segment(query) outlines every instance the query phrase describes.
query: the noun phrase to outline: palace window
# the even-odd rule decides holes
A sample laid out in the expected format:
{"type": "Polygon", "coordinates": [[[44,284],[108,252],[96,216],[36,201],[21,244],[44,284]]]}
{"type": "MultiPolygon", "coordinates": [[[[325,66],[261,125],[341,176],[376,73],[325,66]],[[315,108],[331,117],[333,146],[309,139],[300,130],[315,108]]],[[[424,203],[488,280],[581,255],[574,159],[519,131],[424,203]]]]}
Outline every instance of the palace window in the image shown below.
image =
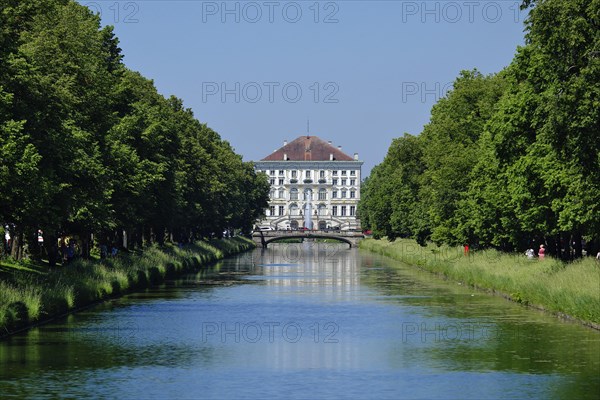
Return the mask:
{"type": "Polygon", "coordinates": [[[356,207],[354,206],[350,206],[350,216],[355,216],[356,212],[356,207]]]}
{"type": "Polygon", "coordinates": [[[299,214],[299,209],[297,205],[298,204],[294,204],[290,205],[290,216],[298,216],[299,214]]]}
{"type": "Polygon", "coordinates": [[[332,214],[333,216],[337,216],[337,208],[338,208],[337,206],[333,206],[332,209],[332,214]]]}
{"type": "Polygon", "coordinates": [[[270,206],[270,216],[275,216],[275,206],[270,206]]]}
{"type": "Polygon", "coordinates": [[[335,176],[339,175],[338,174],[338,172],[339,171],[336,170],[332,171],[332,174],[335,176]]]}
{"type": "Polygon", "coordinates": [[[337,192],[335,189],[332,193],[332,198],[335,199],[337,198],[337,192]]]}
{"type": "Polygon", "coordinates": [[[344,176],[347,174],[347,171],[343,170],[342,172],[341,170],[341,175],[344,176]]]}
{"type": "Polygon", "coordinates": [[[285,198],[285,190],[283,189],[279,189],[279,194],[278,198],[283,199],[285,198]]]}
{"type": "Polygon", "coordinates": [[[351,172],[350,170],[350,175],[352,176],[356,176],[356,171],[352,170],[351,172]]]}
{"type": "Polygon", "coordinates": [[[284,178],[279,178],[278,182],[279,180],[279,185],[283,185],[284,183],[284,178]]]}
{"type": "Polygon", "coordinates": [[[321,170],[319,174],[320,179],[321,178],[325,178],[325,171],[321,170]]]}
{"type": "Polygon", "coordinates": [[[348,185],[347,184],[347,179],[342,179],[341,181],[341,185],[344,186],[348,185]]]}
{"type": "Polygon", "coordinates": [[[275,171],[274,170],[270,170],[270,175],[275,175],[275,171]]]}
{"type": "Polygon", "coordinates": [[[283,216],[284,214],[284,206],[279,206],[279,216],[283,216]]]}
{"type": "Polygon", "coordinates": [[[332,184],[334,185],[338,185],[338,180],[339,179],[335,178],[332,180],[332,184]]]}
{"type": "Polygon", "coordinates": [[[290,200],[298,200],[298,189],[294,188],[290,190],[290,200]]]}
{"type": "Polygon", "coordinates": [[[341,206],[341,216],[346,216],[346,212],[347,208],[346,206],[341,206]]]}
{"type": "Polygon", "coordinates": [[[318,204],[318,215],[321,216],[326,216],[326,206],[324,204],[320,204],[319,206],[318,204]]]}
{"type": "Polygon", "coordinates": [[[279,175],[284,175],[284,170],[279,170],[279,175]]]}
{"type": "Polygon", "coordinates": [[[346,198],[347,192],[346,190],[342,190],[341,192],[341,196],[342,198],[346,198]]]}
{"type": "Polygon", "coordinates": [[[270,184],[273,185],[275,184],[275,178],[271,178],[270,180],[270,184]]]}
{"type": "Polygon", "coordinates": [[[355,198],[356,196],[356,191],[352,190],[351,192],[350,190],[350,198],[355,198]]]}
{"type": "Polygon", "coordinates": [[[293,178],[297,178],[297,171],[295,170],[294,169],[291,173],[291,177],[293,178]]]}
{"type": "Polygon", "coordinates": [[[351,186],[355,186],[356,184],[356,179],[350,179],[350,184],[351,186]]]}
{"type": "Polygon", "coordinates": [[[305,178],[307,179],[311,178],[311,171],[307,170],[306,172],[305,170],[305,178]]]}
{"type": "Polygon", "coordinates": [[[327,194],[326,189],[320,188],[318,194],[318,200],[326,200],[327,198],[327,194]]]}

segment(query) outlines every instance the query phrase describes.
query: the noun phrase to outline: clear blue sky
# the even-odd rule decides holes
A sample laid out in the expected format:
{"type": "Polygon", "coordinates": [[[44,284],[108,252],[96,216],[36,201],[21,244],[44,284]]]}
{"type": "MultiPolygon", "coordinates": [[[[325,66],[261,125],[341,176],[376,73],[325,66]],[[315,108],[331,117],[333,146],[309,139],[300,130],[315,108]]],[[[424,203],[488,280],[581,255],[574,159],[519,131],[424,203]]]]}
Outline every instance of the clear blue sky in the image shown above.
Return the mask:
{"type": "Polygon", "coordinates": [[[102,1],[79,1],[102,14],[103,24],[114,25],[127,66],[154,80],[160,93],[182,98],[198,119],[215,130],[248,160],[259,160],[282,145],[284,139],[291,140],[306,133],[308,117],[311,133],[342,147],[348,154],[358,152],[366,173],[382,160],[392,139],[405,133],[419,134],[428,121],[431,107],[462,69],[476,68],[486,74],[497,72],[510,63],[517,46],[524,43],[523,23],[526,15],[518,10],[520,1],[300,1],[292,2],[266,1],[248,2],[226,1],[102,1]]]}

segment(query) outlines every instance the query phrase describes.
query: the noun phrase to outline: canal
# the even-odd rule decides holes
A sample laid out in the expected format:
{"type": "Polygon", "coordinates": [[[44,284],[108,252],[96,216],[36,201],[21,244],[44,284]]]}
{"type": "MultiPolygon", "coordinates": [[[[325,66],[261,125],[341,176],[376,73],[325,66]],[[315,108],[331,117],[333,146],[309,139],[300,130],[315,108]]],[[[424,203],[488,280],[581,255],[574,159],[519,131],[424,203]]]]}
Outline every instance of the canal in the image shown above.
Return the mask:
{"type": "Polygon", "coordinates": [[[600,391],[600,334],[596,331],[549,316],[439,278],[388,258],[329,243],[278,244],[223,261],[205,270],[170,282],[153,289],[110,301],[0,342],[0,398],[95,398],[318,399],[341,398],[382,399],[547,399],[598,398],[600,391]]]}

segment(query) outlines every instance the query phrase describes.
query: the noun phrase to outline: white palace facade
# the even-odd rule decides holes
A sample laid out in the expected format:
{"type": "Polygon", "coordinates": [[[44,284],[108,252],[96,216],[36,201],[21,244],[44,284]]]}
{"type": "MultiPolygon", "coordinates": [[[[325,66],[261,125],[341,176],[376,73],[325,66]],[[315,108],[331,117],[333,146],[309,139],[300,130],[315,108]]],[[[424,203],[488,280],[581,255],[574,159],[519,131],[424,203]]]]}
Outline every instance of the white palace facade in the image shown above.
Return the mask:
{"type": "Polygon", "coordinates": [[[357,152],[352,157],[342,152],[341,146],[335,147],[331,143],[314,136],[302,136],[289,143],[284,142],[284,146],[275,151],[270,155],[255,163],[256,172],[265,172],[271,184],[269,207],[265,212],[265,218],[256,224],[262,229],[291,230],[304,228],[311,229],[329,229],[356,230],[360,229],[360,223],[356,216],[357,206],[360,196],[361,168],[363,162],[358,160],[357,152]]]}

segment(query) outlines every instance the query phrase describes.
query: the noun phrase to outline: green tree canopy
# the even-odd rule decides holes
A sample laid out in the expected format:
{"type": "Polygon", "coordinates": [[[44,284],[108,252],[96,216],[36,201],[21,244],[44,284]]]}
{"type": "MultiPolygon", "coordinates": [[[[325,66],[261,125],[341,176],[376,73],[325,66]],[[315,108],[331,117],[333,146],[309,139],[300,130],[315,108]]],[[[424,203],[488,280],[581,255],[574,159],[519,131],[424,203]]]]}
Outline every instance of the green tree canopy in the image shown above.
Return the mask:
{"type": "Polygon", "coordinates": [[[0,5],[0,175],[1,223],[9,225],[15,240],[13,255],[18,258],[22,253],[23,237],[32,238],[35,231],[42,227],[49,244],[56,243],[56,235],[63,233],[78,234],[85,245],[93,233],[102,240],[115,240],[126,233],[134,244],[155,240],[161,242],[166,239],[189,239],[202,234],[220,233],[225,229],[248,229],[254,219],[263,212],[268,196],[268,186],[217,133],[198,121],[179,98],[161,96],[151,81],[124,66],[118,40],[110,27],[101,27],[99,16],[72,0],[34,0],[26,2],[3,0],[0,5]]]}
{"type": "Polygon", "coordinates": [[[419,166],[395,150],[398,144],[395,140],[383,163],[375,168],[365,187],[360,207],[363,224],[390,238],[407,235],[423,241],[424,237],[438,243],[475,243],[507,249],[519,249],[546,242],[551,252],[568,258],[573,250],[580,256],[582,237],[591,243],[590,249],[598,245],[600,222],[600,0],[539,0],[523,2],[523,8],[531,7],[526,24],[526,45],[519,48],[510,66],[496,75],[484,76],[476,71],[463,71],[455,81],[453,89],[432,108],[430,122],[416,139],[414,158],[421,160],[419,166]],[[407,179],[403,173],[406,168],[418,175],[418,179],[407,179]],[[393,199],[412,199],[407,202],[393,199]]]}

